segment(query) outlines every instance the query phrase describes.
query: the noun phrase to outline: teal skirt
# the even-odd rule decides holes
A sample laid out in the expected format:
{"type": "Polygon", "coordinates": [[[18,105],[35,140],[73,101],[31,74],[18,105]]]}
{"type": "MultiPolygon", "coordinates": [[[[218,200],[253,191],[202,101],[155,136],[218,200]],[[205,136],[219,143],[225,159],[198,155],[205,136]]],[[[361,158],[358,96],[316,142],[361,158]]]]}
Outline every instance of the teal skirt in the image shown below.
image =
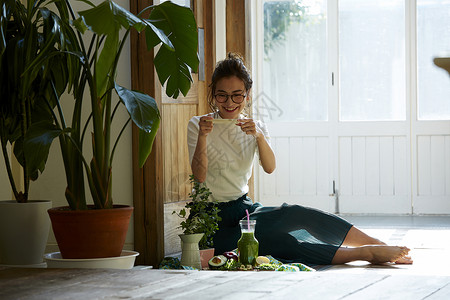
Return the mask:
{"type": "Polygon", "coordinates": [[[219,229],[213,237],[214,246],[216,255],[236,249],[238,241],[241,235],[239,224],[240,220],[246,218],[246,209],[250,214],[250,219],[256,220],[255,236],[259,243],[259,255],[270,255],[284,262],[299,262],[307,264],[330,264],[337,250],[342,244],[348,232],[353,225],[338,216],[315,209],[301,206],[284,204],[278,207],[264,207],[259,203],[253,203],[249,196],[245,195],[240,198],[232,201],[219,203],[221,220],[219,224],[219,229]]]}

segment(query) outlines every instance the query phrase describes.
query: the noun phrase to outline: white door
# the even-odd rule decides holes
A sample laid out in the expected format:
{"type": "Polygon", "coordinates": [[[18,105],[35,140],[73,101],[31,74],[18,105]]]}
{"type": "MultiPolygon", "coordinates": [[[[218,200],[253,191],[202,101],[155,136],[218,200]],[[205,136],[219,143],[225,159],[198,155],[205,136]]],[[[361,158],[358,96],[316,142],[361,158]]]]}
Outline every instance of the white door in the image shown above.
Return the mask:
{"type": "Polygon", "coordinates": [[[257,198],[265,205],[278,205],[284,202],[311,206],[332,212],[349,213],[450,213],[450,81],[448,76],[432,64],[431,58],[439,48],[450,44],[449,32],[435,32],[434,29],[450,27],[450,21],[444,17],[450,10],[448,1],[417,0],[417,7],[414,1],[329,0],[306,0],[302,1],[252,1],[253,16],[254,76],[256,84],[254,94],[255,114],[267,123],[272,137],[271,142],[277,157],[277,170],[271,175],[264,174],[258,167],[256,184],[257,198]]]}

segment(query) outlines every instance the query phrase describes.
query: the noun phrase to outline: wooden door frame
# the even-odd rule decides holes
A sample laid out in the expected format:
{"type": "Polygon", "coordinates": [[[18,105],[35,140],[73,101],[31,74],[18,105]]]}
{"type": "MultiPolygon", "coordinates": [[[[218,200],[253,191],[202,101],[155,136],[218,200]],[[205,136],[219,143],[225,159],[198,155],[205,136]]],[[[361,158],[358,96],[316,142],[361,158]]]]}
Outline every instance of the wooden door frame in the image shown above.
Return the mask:
{"type": "Polygon", "coordinates": [[[246,6],[245,1],[239,0],[226,0],[226,48],[227,52],[236,52],[242,55],[247,61],[246,52],[246,34],[245,23],[246,17],[245,10],[246,6]]]}
{"type": "MultiPolygon", "coordinates": [[[[164,241],[163,228],[164,224],[163,213],[163,193],[162,174],[163,170],[162,159],[162,144],[161,131],[159,130],[154,141],[153,148],[148,159],[143,168],[139,168],[138,161],[138,151],[139,147],[138,138],[138,129],[133,123],[132,130],[132,143],[133,187],[134,223],[134,249],[140,253],[135,263],[140,264],[157,266],[164,255],[164,241]]],[[[158,97],[155,97],[155,83],[154,66],[153,62],[154,52],[147,50],[144,35],[138,35],[135,31],[131,31],[130,41],[131,55],[131,81],[132,89],[137,90],[150,95],[158,101],[158,97]]],[[[135,14],[139,13],[143,8],[153,4],[153,0],[130,0],[130,11],[135,14]]],[[[157,103],[159,107],[161,103],[157,103]]]]}

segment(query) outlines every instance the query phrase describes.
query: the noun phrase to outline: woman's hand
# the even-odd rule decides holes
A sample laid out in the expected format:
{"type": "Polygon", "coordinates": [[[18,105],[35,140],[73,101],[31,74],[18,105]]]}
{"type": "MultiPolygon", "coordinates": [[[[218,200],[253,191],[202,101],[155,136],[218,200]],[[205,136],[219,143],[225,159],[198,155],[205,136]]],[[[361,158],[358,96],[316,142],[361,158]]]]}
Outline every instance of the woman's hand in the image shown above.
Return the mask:
{"type": "Polygon", "coordinates": [[[207,115],[203,115],[205,116],[200,117],[199,124],[199,129],[196,148],[194,153],[192,162],[191,167],[194,177],[198,182],[204,182],[206,179],[206,175],[208,167],[207,148],[207,136],[213,129],[213,117],[207,115]]]}
{"type": "Polygon", "coordinates": [[[213,122],[210,120],[213,120],[213,117],[206,115],[204,116],[202,116],[199,121],[199,136],[207,136],[213,129],[213,122]]]}
{"type": "Polygon", "coordinates": [[[253,119],[237,119],[237,125],[240,126],[242,131],[248,135],[253,135],[256,139],[260,160],[261,165],[266,173],[271,173],[275,170],[276,164],[275,156],[272,149],[269,144],[261,129],[256,125],[253,119]]]}
{"type": "Polygon", "coordinates": [[[257,126],[256,125],[253,119],[238,119],[237,122],[238,122],[237,125],[240,126],[242,131],[248,135],[251,135],[255,137],[256,138],[263,136],[263,134],[260,128],[257,126]]]}

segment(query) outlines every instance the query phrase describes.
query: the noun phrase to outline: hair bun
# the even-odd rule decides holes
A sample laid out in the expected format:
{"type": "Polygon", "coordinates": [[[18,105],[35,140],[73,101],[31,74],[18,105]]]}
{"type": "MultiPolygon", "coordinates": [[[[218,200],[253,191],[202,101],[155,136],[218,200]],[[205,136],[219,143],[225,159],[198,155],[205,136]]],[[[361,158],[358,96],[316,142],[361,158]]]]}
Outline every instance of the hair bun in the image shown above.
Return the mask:
{"type": "Polygon", "coordinates": [[[244,60],[242,56],[238,53],[234,52],[228,52],[227,57],[227,59],[235,59],[239,60],[243,62],[244,60]]]}

